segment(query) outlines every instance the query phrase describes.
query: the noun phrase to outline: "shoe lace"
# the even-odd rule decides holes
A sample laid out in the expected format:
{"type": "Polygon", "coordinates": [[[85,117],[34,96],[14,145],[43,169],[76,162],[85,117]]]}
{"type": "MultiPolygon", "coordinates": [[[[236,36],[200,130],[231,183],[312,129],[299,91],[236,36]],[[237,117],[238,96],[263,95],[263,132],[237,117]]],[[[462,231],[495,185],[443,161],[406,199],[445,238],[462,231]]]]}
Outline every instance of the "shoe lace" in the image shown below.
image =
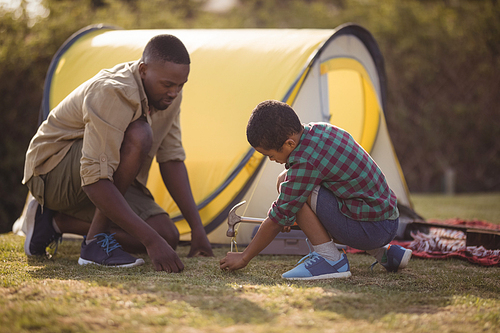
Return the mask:
{"type": "Polygon", "coordinates": [[[50,259],[57,254],[58,246],[61,242],[62,244],[62,235],[58,234],[53,237],[53,238],[47,246],[46,249],[46,255],[48,259],[50,259]]]}
{"type": "Polygon", "coordinates": [[[109,253],[116,249],[121,247],[121,246],[116,240],[114,237],[115,233],[109,234],[103,233],[99,233],[101,234],[97,234],[93,237],[97,238],[99,236],[103,237],[101,240],[97,241],[97,244],[100,244],[103,249],[104,247],[106,252],[109,256],[109,253]]]}
{"type": "Polygon", "coordinates": [[[309,254],[308,254],[299,260],[296,265],[297,266],[306,261],[309,261],[305,263],[307,265],[314,262],[319,259],[319,256],[315,253],[314,252],[308,239],[307,237],[306,239],[306,243],[308,246],[309,250],[309,254]]]}

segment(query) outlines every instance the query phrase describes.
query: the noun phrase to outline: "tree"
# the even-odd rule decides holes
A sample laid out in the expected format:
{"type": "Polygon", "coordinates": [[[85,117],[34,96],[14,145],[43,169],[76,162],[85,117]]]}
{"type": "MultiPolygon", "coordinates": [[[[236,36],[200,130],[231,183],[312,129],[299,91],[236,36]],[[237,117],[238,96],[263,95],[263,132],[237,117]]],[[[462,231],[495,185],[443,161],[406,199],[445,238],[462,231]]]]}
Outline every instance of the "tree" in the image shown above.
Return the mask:
{"type": "Polygon", "coordinates": [[[350,22],[358,23],[370,31],[378,42],[385,60],[388,79],[388,104],[386,117],[395,148],[411,191],[441,191],[444,170],[453,168],[457,175],[457,191],[500,191],[500,127],[498,123],[500,116],[500,58],[500,4],[495,0],[476,1],[472,0],[437,1],[423,0],[240,0],[239,5],[226,13],[209,13],[202,10],[203,0],[42,0],[49,15],[34,19],[29,17],[24,0],[15,11],[0,10],[0,92],[2,103],[0,126],[0,232],[7,232],[21,211],[28,191],[21,184],[25,150],[36,129],[45,76],[51,60],[59,47],[75,32],[91,24],[104,23],[128,29],[149,28],[161,29],[180,28],[334,28],[343,23],[350,22]]]}

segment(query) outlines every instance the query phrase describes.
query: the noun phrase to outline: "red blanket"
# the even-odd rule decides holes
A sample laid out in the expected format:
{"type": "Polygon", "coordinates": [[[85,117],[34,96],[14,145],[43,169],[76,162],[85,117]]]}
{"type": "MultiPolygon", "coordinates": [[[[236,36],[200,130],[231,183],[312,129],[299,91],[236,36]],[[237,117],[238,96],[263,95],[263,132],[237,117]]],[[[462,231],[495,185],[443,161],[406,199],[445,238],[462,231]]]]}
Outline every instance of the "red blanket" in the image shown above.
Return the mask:
{"type": "MultiPolygon", "coordinates": [[[[416,239],[413,241],[392,241],[391,244],[396,244],[413,250],[412,257],[432,259],[457,258],[469,261],[469,262],[485,266],[500,266],[500,250],[488,250],[481,246],[470,246],[466,247],[465,245],[458,249],[452,251],[441,248],[438,246],[431,247],[426,251],[420,251],[417,249],[422,248],[418,243],[423,241],[418,239],[418,235],[413,235],[416,239]]],[[[500,230],[500,225],[493,224],[488,222],[475,220],[470,221],[458,219],[452,219],[443,221],[429,220],[430,222],[442,225],[444,229],[447,226],[456,226],[458,225],[472,228],[476,228],[496,230],[500,230]]],[[[363,253],[363,251],[347,247],[347,252],[354,253],[363,253]]],[[[439,238],[440,237],[436,236],[434,240],[437,245],[439,238]]]]}

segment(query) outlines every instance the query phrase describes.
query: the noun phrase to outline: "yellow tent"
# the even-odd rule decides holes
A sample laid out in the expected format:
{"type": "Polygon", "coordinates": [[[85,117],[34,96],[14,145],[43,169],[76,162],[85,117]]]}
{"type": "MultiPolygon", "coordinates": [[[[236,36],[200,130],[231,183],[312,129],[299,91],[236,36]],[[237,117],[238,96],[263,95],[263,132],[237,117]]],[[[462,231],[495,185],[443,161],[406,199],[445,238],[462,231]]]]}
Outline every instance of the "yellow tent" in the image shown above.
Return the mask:
{"type": "MultiPolygon", "coordinates": [[[[47,76],[41,113],[42,118],[72,90],[104,68],[109,68],[118,63],[139,59],[148,40],[155,35],[167,33],[177,36],[183,41],[190,53],[192,62],[189,80],[184,89],[181,117],[183,141],[187,155],[186,162],[195,199],[210,240],[214,243],[227,243],[225,219],[231,207],[243,199],[248,204],[238,212],[246,216],[265,217],[270,204],[276,197],[276,177],[283,167],[265,159],[253,150],[246,141],[245,128],[252,109],[260,102],[267,99],[283,100],[293,106],[303,122],[326,121],[348,130],[354,137],[373,157],[385,174],[401,205],[411,207],[408,191],[388,134],[383,112],[385,105],[385,77],[382,57],[371,34],[363,28],[356,25],[345,25],[333,30],[287,29],[184,30],[121,30],[104,26],[91,26],[76,33],[62,46],[53,59],[47,76]]],[[[175,220],[183,239],[189,239],[189,228],[162,183],[157,164],[154,163],[150,173],[148,185],[156,200],[175,220]]],[[[254,225],[241,225],[237,238],[239,243],[249,243],[254,225]]]]}

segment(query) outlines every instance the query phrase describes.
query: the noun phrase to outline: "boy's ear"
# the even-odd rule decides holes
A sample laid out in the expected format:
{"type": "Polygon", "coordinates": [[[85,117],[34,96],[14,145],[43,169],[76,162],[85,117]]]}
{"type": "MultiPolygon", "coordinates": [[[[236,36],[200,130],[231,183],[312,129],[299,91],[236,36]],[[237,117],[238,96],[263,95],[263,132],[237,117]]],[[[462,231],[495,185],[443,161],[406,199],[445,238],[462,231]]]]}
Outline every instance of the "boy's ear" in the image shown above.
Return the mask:
{"type": "Polygon", "coordinates": [[[286,146],[292,150],[297,146],[297,144],[294,139],[290,137],[291,138],[289,138],[285,141],[284,146],[286,146]]]}

